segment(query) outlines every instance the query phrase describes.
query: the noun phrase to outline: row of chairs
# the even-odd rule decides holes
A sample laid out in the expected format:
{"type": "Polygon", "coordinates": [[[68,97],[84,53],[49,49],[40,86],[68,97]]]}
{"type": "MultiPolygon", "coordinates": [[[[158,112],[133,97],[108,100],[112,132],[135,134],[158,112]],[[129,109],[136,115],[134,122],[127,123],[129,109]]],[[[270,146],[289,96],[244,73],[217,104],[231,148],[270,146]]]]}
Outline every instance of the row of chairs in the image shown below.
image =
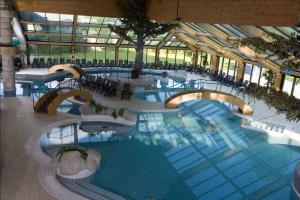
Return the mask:
{"type": "Polygon", "coordinates": [[[185,70],[192,73],[193,72],[197,74],[210,74],[210,68],[205,68],[204,66],[196,65],[198,66],[193,66],[189,68],[188,68],[185,70]]]}
{"type": "Polygon", "coordinates": [[[117,89],[118,85],[118,82],[109,80],[105,77],[103,78],[99,76],[100,77],[92,76],[84,76],[82,80],[82,86],[94,92],[97,92],[105,96],[110,96],[108,97],[116,96],[117,89]]]}
{"type": "MultiPolygon", "coordinates": [[[[125,60],[119,60],[119,63],[116,64],[114,60],[111,60],[107,59],[104,61],[100,59],[99,60],[95,59],[87,61],[86,59],[76,59],[75,62],[76,65],[82,68],[103,67],[114,67],[131,68],[134,66],[134,62],[125,60]]],[[[198,65],[195,67],[186,63],[182,64],[176,64],[165,62],[160,62],[156,64],[154,63],[142,63],[142,67],[145,69],[154,69],[175,70],[187,70],[193,72],[200,73],[207,72],[204,67],[202,67],[198,65]]],[[[46,62],[44,58],[34,58],[32,63],[32,67],[35,68],[48,68],[54,65],[59,64],[72,63],[71,59],[67,59],[65,60],[64,58],[56,59],[48,58],[46,62]]]]}
{"type": "MultiPolygon", "coordinates": [[[[105,77],[97,76],[98,77],[94,76],[86,75],[81,80],[81,86],[94,92],[97,92],[105,96],[107,96],[112,97],[117,95],[118,88],[120,88],[119,83],[119,82],[114,81],[110,80],[105,77]]],[[[121,99],[125,99],[130,100],[132,93],[131,84],[127,83],[123,83],[123,88],[121,92],[121,99]]]]}
{"type": "Polygon", "coordinates": [[[216,76],[211,78],[213,79],[212,80],[220,82],[225,85],[228,85],[233,87],[240,88],[242,87],[243,89],[247,90],[247,89],[250,84],[251,83],[247,80],[244,81],[241,79],[237,81],[235,80],[235,76],[230,75],[225,73],[226,72],[218,72],[216,76]]]}

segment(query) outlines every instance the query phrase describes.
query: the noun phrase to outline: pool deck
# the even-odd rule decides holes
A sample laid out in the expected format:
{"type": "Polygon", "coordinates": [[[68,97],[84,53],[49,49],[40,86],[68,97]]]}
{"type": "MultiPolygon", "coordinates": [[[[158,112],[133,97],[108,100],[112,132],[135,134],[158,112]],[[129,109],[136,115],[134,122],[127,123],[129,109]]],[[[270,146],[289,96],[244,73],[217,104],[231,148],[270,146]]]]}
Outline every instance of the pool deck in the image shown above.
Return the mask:
{"type": "Polygon", "coordinates": [[[42,133],[45,127],[46,127],[53,123],[75,118],[76,117],[63,113],[58,113],[52,116],[48,116],[43,114],[39,114],[33,113],[31,97],[19,97],[15,98],[0,98],[0,105],[1,149],[1,173],[0,200],[50,200],[55,199],[46,192],[44,190],[41,186],[38,180],[38,172],[41,165],[30,157],[25,147],[27,140],[35,134],[42,133]]]}

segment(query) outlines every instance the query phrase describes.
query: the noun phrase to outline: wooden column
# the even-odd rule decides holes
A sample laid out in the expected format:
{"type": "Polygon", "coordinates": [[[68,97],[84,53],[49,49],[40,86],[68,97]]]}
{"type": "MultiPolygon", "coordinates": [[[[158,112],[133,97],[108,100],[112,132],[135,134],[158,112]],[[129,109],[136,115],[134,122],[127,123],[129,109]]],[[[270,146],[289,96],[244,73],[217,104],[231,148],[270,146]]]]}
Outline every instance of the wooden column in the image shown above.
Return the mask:
{"type": "Polygon", "coordinates": [[[198,62],[198,51],[196,51],[198,50],[194,51],[193,56],[193,66],[196,67],[198,62]]]}
{"type": "Polygon", "coordinates": [[[156,48],[155,57],[155,68],[157,68],[159,63],[159,54],[160,50],[156,48]]]}
{"type": "Polygon", "coordinates": [[[279,91],[281,88],[283,84],[283,82],[282,82],[284,77],[280,71],[275,74],[274,84],[273,86],[275,90],[279,91]]]}
{"type": "Polygon", "coordinates": [[[238,82],[241,80],[243,81],[244,72],[246,63],[244,62],[238,62],[238,65],[236,71],[236,77],[235,81],[238,82]]]}
{"type": "Polygon", "coordinates": [[[210,74],[212,75],[216,75],[216,74],[218,70],[218,56],[216,55],[211,55],[211,59],[210,74]]]}

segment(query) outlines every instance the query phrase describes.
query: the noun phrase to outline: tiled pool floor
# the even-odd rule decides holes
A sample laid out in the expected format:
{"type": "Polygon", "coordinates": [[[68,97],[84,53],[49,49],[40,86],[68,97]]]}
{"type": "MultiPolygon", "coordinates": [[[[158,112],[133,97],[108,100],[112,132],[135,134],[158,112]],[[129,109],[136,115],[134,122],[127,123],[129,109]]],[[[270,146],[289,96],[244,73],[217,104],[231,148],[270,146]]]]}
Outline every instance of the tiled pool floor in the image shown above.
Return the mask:
{"type": "Polygon", "coordinates": [[[88,179],[76,180],[79,185],[91,184],[113,192],[128,199],[147,199],[151,198],[158,199],[199,199],[203,200],[222,199],[234,200],[239,199],[290,199],[291,179],[295,164],[300,158],[300,149],[293,147],[268,143],[268,137],[262,134],[241,129],[240,124],[241,119],[231,113],[225,105],[211,101],[200,101],[184,103],[183,109],[178,113],[174,114],[148,113],[139,115],[139,121],[135,131],[127,136],[117,137],[102,142],[82,143],[81,145],[98,150],[102,155],[102,164],[98,171],[88,179]]]}

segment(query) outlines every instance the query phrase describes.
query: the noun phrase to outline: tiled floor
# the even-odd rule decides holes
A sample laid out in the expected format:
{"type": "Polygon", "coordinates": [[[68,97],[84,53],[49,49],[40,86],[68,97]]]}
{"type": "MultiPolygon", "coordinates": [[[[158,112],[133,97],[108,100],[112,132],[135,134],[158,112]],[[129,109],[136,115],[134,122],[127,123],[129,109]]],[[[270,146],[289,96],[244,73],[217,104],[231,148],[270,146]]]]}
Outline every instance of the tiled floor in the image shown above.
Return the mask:
{"type": "Polygon", "coordinates": [[[50,200],[54,199],[48,193],[43,190],[38,181],[38,176],[39,163],[36,162],[26,153],[25,146],[26,139],[31,135],[40,131],[46,126],[53,122],[56,122],[65,119],[72,118],[72,116],[66,114],[60,113],[50,117],[46,115],[33,113],[31,98],[25,97],[20,97],[16,98],[1,98],[0,101],[1,108],[0,113],[1,141],[1,171],[0,200],[50,200]]]}

